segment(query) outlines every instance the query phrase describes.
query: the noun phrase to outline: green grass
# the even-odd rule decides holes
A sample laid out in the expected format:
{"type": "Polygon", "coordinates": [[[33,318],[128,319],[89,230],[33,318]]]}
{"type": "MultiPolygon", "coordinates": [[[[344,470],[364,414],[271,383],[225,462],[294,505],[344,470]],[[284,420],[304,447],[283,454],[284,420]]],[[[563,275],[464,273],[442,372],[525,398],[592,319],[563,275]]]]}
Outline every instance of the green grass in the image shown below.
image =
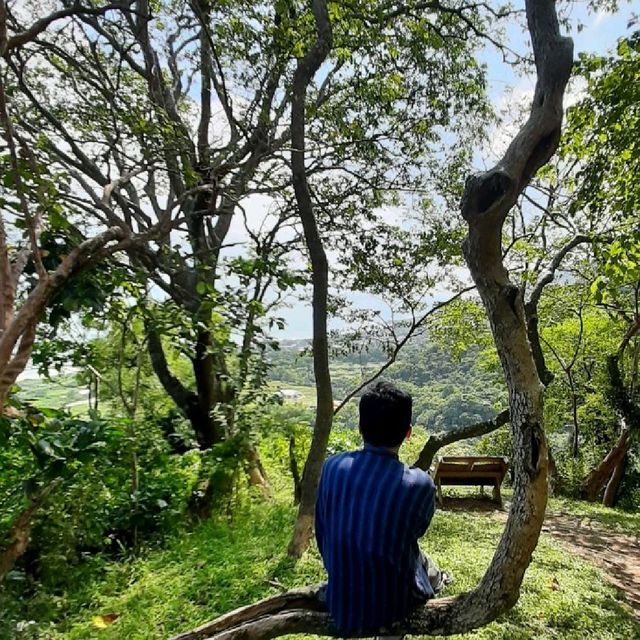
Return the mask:
{"type": "Polygon", "coordinates": [[[624,511],[620,509],[606,507],[601,504],[574,500],[562,497],[553,497],[549,499],[548,510],[557,513],[566,514],[589,520],[614,530],[638,536],[640,536],[640,513],[634,512],[624,511]]]}
{"type": "MultiPolygon", "coordinates": [[[[277,592],[274,582],[287,588],[320,582],[325,576],[317,550],[313,548],[295,565],[284,554],[296,514],[291,502],[291,481],[288,475],[288,449],[283,439],[273,437],[264,442],[261,451],[277,497],[271,503],[245,497],[233,516],[204,522],[190,531],[177,531],[163,549],[143,551],[139,557],[119,562],[92,555],[83,566],[70,568],[69,586],[63,593],[37,591],[23,607],[22,618],[37,621],[21,634],[14,628],[0,628],[0,639],[42,640],[163,640],[181,631],[192,628],[227,611],[277,592]],[[95,618],[109,614],[118,615],[114,623],[99,629],[95,618]]],[[[600,568],[570,554],[555,539],[543,535],[523,584],[521,598],[513,610],[487,627],[456,638],[468,640],[625,640],[640,639],[640,631],[613,587],[604,582],[600,568]]],[[[453,572],[456,579],[451,594],[471,589],[486,570],[502,531],[502,525],[486,513],[438,512],[422,544],[424,549],[444,568],[453,572]]],[[[639,514],[628,514],[589,504],[553,499],[549,508],[585,516],[627,531],[637,530],[639,514]]],[[[403,458],[412,462],[428,434],[418,428],[403,450],[403,458]]],[[[357,434],[347,430],[332,433],[333,446],[356,447],[357,434]]],[[[305,636],[289,636],[289,640],[302,640],[305,636]]]]}
{"type": "MultiPolygon", "coordinates": [[[[82,580],[61,601],[41,596],[29,603],[30,614],[40,622],[41,638],[74,640],[100,638],[107,640],[165,639],[170,635],[198,625],[229,610],[276,592],[270,581],[289,587],[317,582],[325,577],[317,551],[313,548],[296,566],[289,561],[284,552],[294,517],[294,508],[281,501],[268,504],[258,503],[246,506],[230,520],[221,519],[200,524],[193,532],[177,535],[165,550],[150,552],[144,557],[126,562],[102,562],[100,576],[82,580]],[[117,622],[103,629],[96,627],[93,617],[106,614],[118,614],[117,622]]],[[[638,629],[596,567],[567,553],[554,540],[543,536],[525,580],[520,601],[510,613],[485,628],[457,638],[520,640],[581,639],[620,640],[637,638],[638,629]]],[[[477,582],[488,565],[501,532],[500,524],[485,515],[439,512],[423,543],[425,550],[456,576],[453,593],[469,589],[477,582]]]]}

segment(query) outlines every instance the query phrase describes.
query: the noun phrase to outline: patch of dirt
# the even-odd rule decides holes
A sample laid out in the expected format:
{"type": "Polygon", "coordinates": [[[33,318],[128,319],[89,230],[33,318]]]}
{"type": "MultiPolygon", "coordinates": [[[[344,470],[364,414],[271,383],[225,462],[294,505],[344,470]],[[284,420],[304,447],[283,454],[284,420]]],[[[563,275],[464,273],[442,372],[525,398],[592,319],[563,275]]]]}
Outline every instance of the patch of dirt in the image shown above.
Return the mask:
{"type": "Polygon", "coordinates": [[[494,501],[487,497],[443,497],[442,503],[437,506],[437,510],[470,512],[491,513],[495,512],[500,513],[504,510],[494,501]]]}
{"type": "Polygon", "coordinates": [[[640,541],[637,536],[621,533],[607,528],[589,519],[562,513],[547,513],[542,531],[558,539],[571,551],[595,563],[603,569],[608,579],[622,594],[626,603],[630,606],[632,615],[640,622],[640,541]]]}
{"type": "MultiPolygon", "coordinates": [[[[556,538],[570,551],[598,565],[603,570],[607,580],[620,591],[632,615],[640,622],[640,540],[636,535],[617,532],[587,518],[581,518],[570,514],[547,512],[542,531],[556,538]]],[[[442,510],[482,512],[502,521],[507,520],[508,504],[503,508],[488,499],[466,498],[452,498],[443,499],[442,510]]]]}

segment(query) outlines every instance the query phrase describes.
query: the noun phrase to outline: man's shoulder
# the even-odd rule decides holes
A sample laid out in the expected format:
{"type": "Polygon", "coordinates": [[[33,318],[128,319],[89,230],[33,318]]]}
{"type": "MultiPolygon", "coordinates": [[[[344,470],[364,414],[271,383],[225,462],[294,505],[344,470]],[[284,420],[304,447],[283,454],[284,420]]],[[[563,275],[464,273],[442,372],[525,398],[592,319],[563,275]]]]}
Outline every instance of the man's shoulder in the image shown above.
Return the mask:
{"type": "Polygon", "coordinates": [[[426,472],[416,467],[407,467],[405,470],[405,483],[419,492],[429,493],[435,491],[435,485],[430,475],[426,472]]]}
{"type": "Polygon", "coordinates": [[[338,466],[347,466],[351,464],[357,453],[356,451],[351,451],[347,452],[343,452],[332,455],[325,460],[324,464],[324,468],[327,469],[338,466]]]}

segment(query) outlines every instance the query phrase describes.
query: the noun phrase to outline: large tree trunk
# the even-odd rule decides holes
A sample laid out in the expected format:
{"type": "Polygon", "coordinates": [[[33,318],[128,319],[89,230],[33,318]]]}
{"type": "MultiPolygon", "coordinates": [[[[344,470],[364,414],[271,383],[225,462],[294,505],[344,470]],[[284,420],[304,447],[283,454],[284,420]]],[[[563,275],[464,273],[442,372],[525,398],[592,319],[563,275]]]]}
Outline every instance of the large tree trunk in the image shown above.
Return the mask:
{"type": "MultiPolygon", "coordinates": [[[[502,261],[501,234],[506,215],[535,172],[551,157],[558,144],[562,118],[562,99],[572,66],[573,50],[571,41],[560,36],[554,0],[527,0],[526,9],[538,76],[530,117],[515,138],[499,164],[491,171],[472,177],[467,181],[462,209],[469,231],[464,247],[465,258],[486,308],[508,387],[513,446],[514,490],[512,505],[503,534],[487,571],[476,588],[457,597],[431,601],[407,620],[387,632],[394,633],[446,635],[465,632],[490,622],[517,602],[523,577],[537,543],[544,516],[547,497],[547,445],[543,427],[542,387],[528,340],[521,291],[511,283],[502,261]]],[[[183,635],[182,638],[208,637],[217,640],[261,640],[291,633],[312,633],[340,636],[326,613],[318,611],[317,597],[311,592],[293,607],[279,596],[273,613],[269,612],[268,601],[223,617],[211,625],[211,630],[199,635],[183,635]]],[[[326,19],[326,4],[321,0],[314,0],[316,24],[326,19]]]]}
{"type": "Polygon", "coordinates": [[[308,546],[313,533],[314,514],[317,489],[333,419],[333,400],[329,364],[327,325],[328,265],[322,241],[315,218],[311,194],[306,175],[305,158],[305,109],[307,88],[322,63],[329,53],[332,43],[332,30],[325,1],[313,1],[313,9],[317,30],[317,39],[313,46],[298,63],[293,80],[291,123],[292,150],[291,157],[294,189],[312,268],[313,301],[313,353],[317,403],[313,437],[303,473],[300,489],[300,502],[293,535],[288,548],[289,556],[300,557],[308,546]]]}
{"type": "Polygon", "coordinates": [[[202,440],[201,448],[206,449],[223,440],[233,427],[233,400],[235,395],[233,386],[228,380],[229,378],[224,357],[217,353],[217,346],[213,342],[210,331],[201,331],[197,337],[195,357],[192,362],[195,377],[197,394],[200,407],[200,414],[205,417],[205,421],[198,426],[200,436],[202,440]]]}
{"type": "Polygon", "coordinates": [[[628,448],[627,446],[627,451],[618,462],[615,467],[609,480],[606,485],[603,497],[602,504],[607,507],[612,507],[615,505],[619,488],[624,474],[626,463],[628,448]]]}
{"type": "MultiPolygon", "coordinates": [[[[216,361],[216,355],[212,348],[210,332],[200,332],[198,336],[195,356],[192,360],[197,392],[187,389],[177,377],[170,371],[162,343],[159,335],[150,323],[147,323],[148,347],[153,369],[165,390],[190,423],[199,446],[204,452],[225,439],[230,420],[229,412],[233,411],[233,388],[224,381],[225,377],[220,375],[220,363],[216,361]],[[222,418],[220,414],[219,407],[222,407],[222,418]]],[[[236,478],[230,459],[226,464],[222,462],[216,466],[212,474],[207,471],[202,471],[197,489],[191,497],[189,504],[190,514],[199,519],[208,518],[211,514],[232,492],[236,478]]],[[[184,442],[168,427],[163,431],[174,451],[178,453],[184,451],[184,442]]]]}
{"type": "Polygon", "coordinates": [[[226,422],[213,412],[218,405],[224,406],[227,411],[233,396],[231,387],[225,383],[216,366],[214,355],[209,353],[210,343],[209,333],[200,333],[196,347],[196,355],[192,360],[197,392],[187,389],[182,383],[170,370],[160,336],[148,322],[146,329],[148,334],[148,349],[153,369],[164,389],[191,424],[196,439],[201,449],[206,450],[224,439],[226,422]]]}
{"type": "Polygon", "coordinates": [[[176,376],[170,371],[160,336],[148,322],[146,328],[148,338],[147,342],[151,363],[155,373],[166,392],[191,424],[197,440],[201,448],[206,448],[206,444],[211,440],[210,435],[209,418],[203,410],[197,394],[186,388],[176,376]]]}
{"type": "Polygon", "coordinates": [[[614,445],[607,455],[597,467],[591,471],[581,484],[580,495],[583,499],[592,502],[597,500],[620,462],[626,455],[630,444],[630,433],[629,429],[623,426],[621,433],[614,445]]]}

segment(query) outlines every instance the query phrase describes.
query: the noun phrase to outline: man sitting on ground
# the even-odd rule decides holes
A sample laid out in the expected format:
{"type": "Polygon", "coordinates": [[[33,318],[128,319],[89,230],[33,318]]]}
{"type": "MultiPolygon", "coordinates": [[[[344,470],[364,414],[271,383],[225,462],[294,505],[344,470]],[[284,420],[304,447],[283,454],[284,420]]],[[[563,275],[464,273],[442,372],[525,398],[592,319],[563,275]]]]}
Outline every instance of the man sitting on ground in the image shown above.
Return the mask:
{"type": "Polygon", "coordinates": [[[328,610],[340,632],[346,635],[389,628],[406,617],[410,610],[442,591],[451,578],[420,552],[417,541],[427,530],[435,510],[435,486],[429,475],[420,469],[408,467],[397,459],[400,446],[411,433],[412,397],[389,383],[379,382],[363,394],[359,407],[359,426],[364,442],[363,450],[333,455],[323,465],[316,506],[316,538],[329,577],[325,595],[328,610]]]}

